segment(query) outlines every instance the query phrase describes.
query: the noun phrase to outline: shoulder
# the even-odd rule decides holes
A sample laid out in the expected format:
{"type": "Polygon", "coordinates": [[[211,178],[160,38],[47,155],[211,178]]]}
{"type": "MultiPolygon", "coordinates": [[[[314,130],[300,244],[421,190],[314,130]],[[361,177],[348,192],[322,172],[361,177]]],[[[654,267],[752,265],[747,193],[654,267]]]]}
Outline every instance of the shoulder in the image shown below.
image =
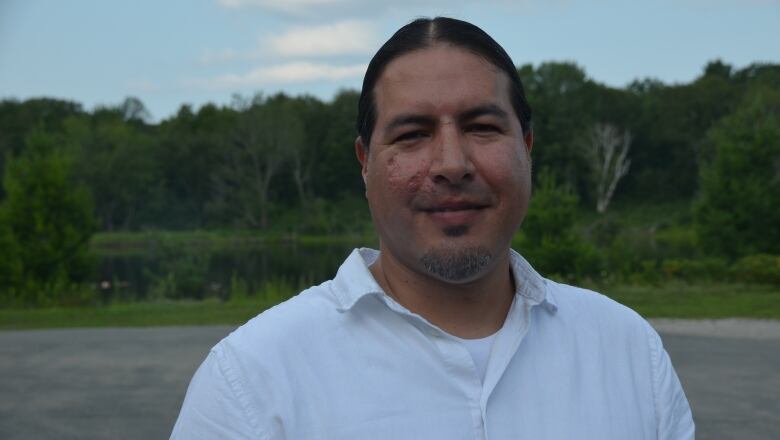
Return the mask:
{"type": "Polygon", "coordinates": [[[294,343],[300,346],[313,341],[318,334],[322,334],[329,327],[338,325],[339,318],[338,303],[331,293],[332,281],[327,281],[319,285],[308,288],[297,295],[264,311],[234,331],[213,348],[218,351],[224,351],[227,356],[257,352],[260,348],[265,352],[284,349],[294,343]]]}
{"type": "Polygon", "coordinates": [[[213,347],[191,381],[174,433],[174,438],[280,438],[282,429],[274,415],[284,412],[289,413],[295,409],[294,395],[288,375],[312,376],[313,363],[309,360],[318,356],[317,350],[323,350],[340,314],[330,291],[330,281],[303,291],[294,297],[263,312],[234,331],[213,347]]]}
{"type": "Polygon", "coordinates": [[[642,339],[649,344],[658,336],[647,321],[636,312],[628,307],[598,292],[545,279],[546,294],[557,304],[557,317],[570,325],[585,329],[594,329],[603,334],[610,334],[616,336],[629,336],[642,339]]]}

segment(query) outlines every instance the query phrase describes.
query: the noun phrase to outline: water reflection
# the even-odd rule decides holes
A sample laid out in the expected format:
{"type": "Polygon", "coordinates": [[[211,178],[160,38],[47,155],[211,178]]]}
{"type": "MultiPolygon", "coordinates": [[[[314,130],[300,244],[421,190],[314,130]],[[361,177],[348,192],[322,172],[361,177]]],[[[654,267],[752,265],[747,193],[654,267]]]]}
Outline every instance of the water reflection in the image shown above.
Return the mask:
{"type": "Polygon", "coordinates": [[[262,284],[271,281],[280,281],[295,286],[305,286],[319,283],[333,277],[340,265],[355,246],[351,244],[306,245],[296,244],[256,244],[231,248],[205,249],[194,246],[158,246],[152,249],[125,254],[108,253],[98,254],[98,265],[96,279],[104,300],[115,300],[132,301],[148,299],[168,283],[174,283],[176,287],[173,294],[169,288],[165,296],[197,299],[212,296],[223,298],[229,296],[231,283],[238,279],[246,284],[249,291],[254,291],[262,284]]]}

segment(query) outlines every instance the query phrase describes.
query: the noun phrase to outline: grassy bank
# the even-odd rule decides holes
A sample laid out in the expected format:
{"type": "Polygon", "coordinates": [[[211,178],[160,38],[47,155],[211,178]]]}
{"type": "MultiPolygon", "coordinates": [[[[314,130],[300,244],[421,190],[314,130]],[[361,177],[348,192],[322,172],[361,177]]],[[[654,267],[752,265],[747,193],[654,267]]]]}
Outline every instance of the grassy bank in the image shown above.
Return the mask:
{"type": "Polygon", "coordinates": [[[160,243],[166,243],[172,245],[191,246],[209,249],[230,248],[239,248],[243,246],[269,245],[293,243],[297,245],[307,246],[352,243],[361,245],[375,241],[373,235],[350,234],[332,235],[307,235],[272,233],[265,233],[249,230],[190,230],[186,231],[133,231],[105,232],[96,233],[90,241],[90,248],[98,253],[144,252],[160,243]]]}
{"type": "Polygon", "coordinates": [[[643,286],[639,285],[609,286],[599,289],[604,293],[617,301],[630,307],[646,318],[657,317],[700,319],[708,319],[734,317],[780,319],[780,287],[769,285],[741,284],[688,284],[680,282],[673,282],[660,286],[643,286]]]}
{"type": "MultiPolygon", "coordinates": [[[[0,310],[0,330],[20,329],[94,327],[128,327],[225,324],[236,325],[243,323],[263,310],[274,305],[276,301],[249,297],[238,301],[221,302],[214,299],[199,301],[169,301],[113,304],[101,307],[0,310]]],[[[702,319],[733,317],[780,319],[780,289],[775,286],[730,284],[696,284],[670,283],[659,286],[634,286],[630,285],[599,287],[589,286],[603,292],[618,301],[632,308],[647,318],[658,317],[702,319]]]]}
{"type": "Polygon", "coordinates": [[[243,323],[263,310],[273,305],[261,302],[227,303],[216,300],[205,300],[203,301],[183,301],[147,302],[116,304],[100,307],[57,308],[35,309],[0,310],[0,330],[52,328],[108,327],[134,327],[234,324],[243,323]]]}

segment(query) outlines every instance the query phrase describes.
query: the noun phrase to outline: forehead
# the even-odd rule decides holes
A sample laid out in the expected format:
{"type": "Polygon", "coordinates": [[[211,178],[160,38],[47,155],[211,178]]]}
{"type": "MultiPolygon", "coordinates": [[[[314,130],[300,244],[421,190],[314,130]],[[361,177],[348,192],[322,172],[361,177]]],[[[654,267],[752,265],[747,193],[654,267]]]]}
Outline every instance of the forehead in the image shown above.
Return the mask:
{"type": "Polygon", "coordinates": [[[374,90],[378,125],[397,113],[413,111],[429,113],[433,112],[445,114],[458,111],[473,105],[496,104],[508,112],[512,112],[509,96],[509,81],[505,73],[483,58],[465,49],[444,44],[439,44],[403,55],[388,64],[377,82],[374,90]]]}

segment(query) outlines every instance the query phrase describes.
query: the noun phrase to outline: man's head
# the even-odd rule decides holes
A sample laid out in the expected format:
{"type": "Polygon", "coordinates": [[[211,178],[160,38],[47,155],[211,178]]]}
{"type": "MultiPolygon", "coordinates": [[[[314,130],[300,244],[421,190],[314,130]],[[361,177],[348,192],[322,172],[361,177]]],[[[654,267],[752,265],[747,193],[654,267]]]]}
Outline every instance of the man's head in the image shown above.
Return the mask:
{"type": "Polygon", "coordinates": [[[499,44],[479,27],[465,21],[444,17],[437,17],[433,19],[420,18],[402,27],[380,48],[369,63],[364,79],[358,106],[358,114],[356,124],[357,131],[366,146],[370,144],[372,134],[376,121],[376,106],[374,94],[374,86],[387,65],[396,58],[408,53],[438,44],[445,43],[464,49],[479,55],[505,73],[510,81],[509,94],[514,111],[525,133],[532,130],[532,112],[525,95],[523,87],[511,58],[499,44]]]}
{"type": "Polygon", "coordinates": [[[398,31],[380,50],[370,64],[361,97],[358,123],[361,133],[356,142],[356,151],[361,165],[371,212],[380,240],[383,258],[390,258],[412,271],[447,282],[462,283],[479,279],[501,262],[507,262],[510,240],[526,213],[530,191],[530,151],[533,140],[530,124],[530,112],[512,62],[500,46],[475,26],[457,20],[439,18],[432,20],[418,20],[398,31]]]}

